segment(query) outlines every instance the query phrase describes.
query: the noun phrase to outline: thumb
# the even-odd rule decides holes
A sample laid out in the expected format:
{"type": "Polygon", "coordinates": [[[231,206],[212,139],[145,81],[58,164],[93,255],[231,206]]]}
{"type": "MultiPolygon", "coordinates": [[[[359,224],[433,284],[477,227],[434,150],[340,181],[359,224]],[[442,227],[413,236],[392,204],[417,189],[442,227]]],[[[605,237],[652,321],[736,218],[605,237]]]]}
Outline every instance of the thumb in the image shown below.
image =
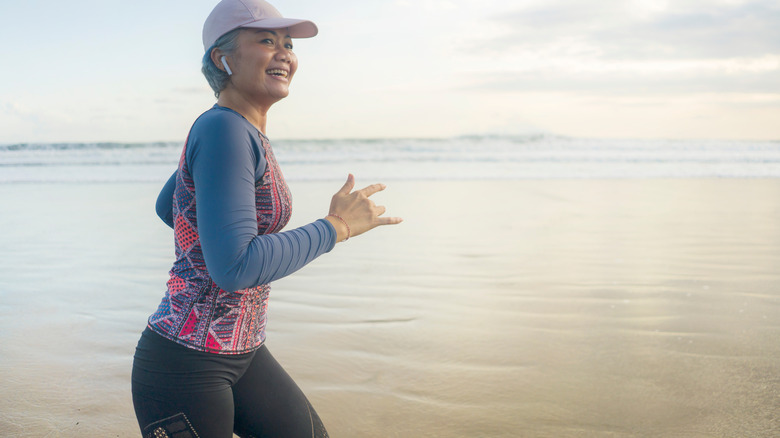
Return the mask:
{"type": "Polygon", "coordinates": [[[351,192],[354,187],[355,183],[355,177],[350,173],[344,185],[338,192],[344,195],[348,195],[351,192]]]}

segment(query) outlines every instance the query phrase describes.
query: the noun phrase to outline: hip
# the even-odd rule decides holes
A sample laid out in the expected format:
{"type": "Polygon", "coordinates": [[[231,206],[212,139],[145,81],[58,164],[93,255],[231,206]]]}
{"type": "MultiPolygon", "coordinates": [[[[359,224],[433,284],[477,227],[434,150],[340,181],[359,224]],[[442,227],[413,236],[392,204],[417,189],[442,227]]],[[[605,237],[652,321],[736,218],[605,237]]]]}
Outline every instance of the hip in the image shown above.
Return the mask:
{"type": "Polygon", "coordinates": [[[143,389],[150,392],[179,393],[194,393],[224,390],[231,387],[240,379],[251,363],[257,351],[238,354],[220,354],[201,351],[179,344],[160,335],[147,327],[142,334],[135,351],[132,373],[132,383],[134,388],[143,389]]]}

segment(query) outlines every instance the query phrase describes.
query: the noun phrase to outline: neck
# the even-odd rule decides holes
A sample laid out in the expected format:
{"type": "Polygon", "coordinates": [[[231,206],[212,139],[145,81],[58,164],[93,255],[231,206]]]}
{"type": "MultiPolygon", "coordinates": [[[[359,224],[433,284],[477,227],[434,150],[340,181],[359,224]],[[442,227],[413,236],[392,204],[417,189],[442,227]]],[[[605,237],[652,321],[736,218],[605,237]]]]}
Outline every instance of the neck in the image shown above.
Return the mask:
{"type": "Polygon", "coordinates": [[[262,105],[255,102],[251,101],[245,96],[236,92],[229,87],[220,93],[217,103],[220,106],[229,108],[239,113],[265,135],[266,131],[267,112],[271,105],[262,105]]]}

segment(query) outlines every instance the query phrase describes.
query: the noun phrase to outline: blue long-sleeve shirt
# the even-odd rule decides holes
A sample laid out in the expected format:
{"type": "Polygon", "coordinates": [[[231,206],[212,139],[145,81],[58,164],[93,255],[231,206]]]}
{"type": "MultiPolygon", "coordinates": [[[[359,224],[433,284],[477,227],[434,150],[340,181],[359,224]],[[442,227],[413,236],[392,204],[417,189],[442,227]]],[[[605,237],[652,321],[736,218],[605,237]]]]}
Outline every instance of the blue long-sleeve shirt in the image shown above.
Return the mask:
{"type": "Polygon", "coordinates": [[[264,341],[265,310],[270,282],[293,273],[318,256],[332,249],[336,241],[336,232],[328,221],[321,219],[293,230],[279,232],[289,220],[291,204],[290,194],[267,138],[239,114],[227,108],[216,106],[199,117],[192,127],[177,171],[163,187],[156,205],[157,214],[174,229],[177,259],[171,271],[166,295],[148,323],[153,330],[180,343],[205,351],[236,353],[257,349],[264,341]]]}

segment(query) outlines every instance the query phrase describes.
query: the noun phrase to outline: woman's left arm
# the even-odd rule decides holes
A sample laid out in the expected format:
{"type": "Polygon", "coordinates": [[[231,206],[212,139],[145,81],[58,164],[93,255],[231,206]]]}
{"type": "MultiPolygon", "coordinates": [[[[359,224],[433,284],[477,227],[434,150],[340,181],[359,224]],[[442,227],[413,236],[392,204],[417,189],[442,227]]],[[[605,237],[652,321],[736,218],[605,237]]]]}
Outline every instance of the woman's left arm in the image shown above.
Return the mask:
{"type": "Polygon", "coordinates": [[[291,274],[318,256],[331,250],[336,242],[336,231],[328,221],[322,219],[296,229],[278,233],[258,235],[255,193],[255,168],[265,169],[266,164],[264,156],[248,137],[240,119],[229,116],[211,120],[199,121],[195,140],[188,144],[187,160],[195,188],[198,232],[205,262],[210,275],[220,288],[232,291],[258,286],[291,274]]]}

